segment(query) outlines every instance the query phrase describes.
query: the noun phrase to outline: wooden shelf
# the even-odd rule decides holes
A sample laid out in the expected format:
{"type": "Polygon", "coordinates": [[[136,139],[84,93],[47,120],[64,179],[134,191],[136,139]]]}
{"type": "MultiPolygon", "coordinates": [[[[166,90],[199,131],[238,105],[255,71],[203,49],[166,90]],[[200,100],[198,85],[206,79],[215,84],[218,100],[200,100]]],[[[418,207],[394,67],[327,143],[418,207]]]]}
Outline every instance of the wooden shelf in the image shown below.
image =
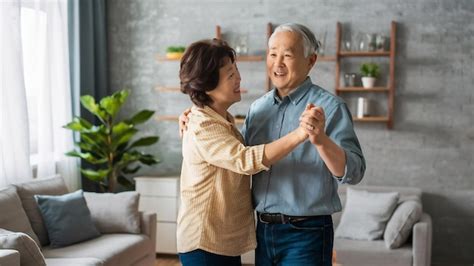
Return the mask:
{"type": "MultiPolygon", "coordinates": [[[[240,55],[236,57],[237,61],[242,62],[253,62],[264,61],[265,57],[264,56],[254,55],[240,55]]],[[[180,58],[174,58],[170,59],[163,55],[158,55],[160,54],[156,55],[156,60],[159,61],[178,61],[178,62],[182,59],[180,58]]]]}
{"type": "Polygon", "coordinates": [[[395,86],[395,64],[396,42],[396,37],[397,23],[392,20],[390,30],[390,39],[389,51],[341,51],[342,29],[342,24],[338,21],[336,31],[336,48],[335,83],[335,91],[337,95],[341,96],[342,93],[356,92],[365,93],[378,93],[382,92],[387,93],[387,116],[375,116],[359,118],[355,117],[353,119],[354,121],[367,122],[386,122],[388,130],[393,128],[393,122],[395,86]],[[366,89],[362,87],[340,87],[341,65],[341,61],[342,61],[354,57],[389,57],[388,68],[388,81],[386,87],[375,87],[370,89],[366,89]]]}
{"type": "MultiPolygon", "coordinates": [[[[155,120],[161,122],[165,121],[174,122],[178,122],[179,120],[179,116],[167,115],[158,115],[160,116],[155,116],[155,120]]],[[[235,118],[235,123],[238,124],[243,124],[245,120],[245,118],[235,118]]]]}
{"type": "MultiPolygon", "coordinates": [[[[172,87],[160,86],[156,86],[155,89],[155,91],[160,92],[180,93],[182,93],[180,88],[178,87],[172,87]]],[[[244,94],[248,93],[248,89],[241,88],[241,94],[244,94]]]]}
{"type": "Polygon", "coordinates": [[[363,117],[361,118],[357,117],[353,117],[353,121],[360,122],[387,122],[389,121],[389,117],[385,116],[371,116],[369,117],[363,117]]]}
{"type": "Polygon", "coordinates": [[[355,52],[349,51],[343,51],[339,52],[339,54],[340,57],[379,57],[390,56],[390,52],[388,51],[380,51],[382,52],[376,51],[371,52],[359,51],[353,51],[355,52]]]}
{"type": "Polygon", "coordinates": [[[167,57],[163,55],[157,54],[156,56],[156,60],[159,61],[175,61],[179,62],[181,59],[182,58],[171,58],[173,59],[167,58],[167,57]]]}
{"type": "Polygon", "coordinates": [[[181,91],[179,87],[172,87],[160,86],[156,86],[155,89],[155,91],[160,92],[170,92],[177,93],[177,92],[181,93],[181,91]]]}
{"type": "Polygon", "coordinates": [[[249,62],[264,61],[265,57],[263,56],[247,55],[248,56],[238,55],[236,58],[237,61],[241,62],[245,61],[249,62]]]}
{"type": "Polygon", "coordinates": [[[390,90],[389,88],[385,87],[375,87],[371,88],[357,87],[339,87],[341,88],[337,88],[336,91],[341,92],[389,92],[390,90]]]}

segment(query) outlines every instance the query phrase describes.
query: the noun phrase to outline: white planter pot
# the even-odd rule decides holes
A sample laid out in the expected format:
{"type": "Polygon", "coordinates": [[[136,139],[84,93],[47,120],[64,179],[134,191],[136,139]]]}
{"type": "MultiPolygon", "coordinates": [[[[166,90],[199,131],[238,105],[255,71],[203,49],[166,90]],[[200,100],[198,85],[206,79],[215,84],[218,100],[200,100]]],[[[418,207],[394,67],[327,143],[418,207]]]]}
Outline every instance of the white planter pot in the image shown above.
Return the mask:
{"type": "Polygon", "coordinates": [[[364,88],[372,88],[374,87],[375,79],[374,77],[362,77],[362,84],[364,88]]]}

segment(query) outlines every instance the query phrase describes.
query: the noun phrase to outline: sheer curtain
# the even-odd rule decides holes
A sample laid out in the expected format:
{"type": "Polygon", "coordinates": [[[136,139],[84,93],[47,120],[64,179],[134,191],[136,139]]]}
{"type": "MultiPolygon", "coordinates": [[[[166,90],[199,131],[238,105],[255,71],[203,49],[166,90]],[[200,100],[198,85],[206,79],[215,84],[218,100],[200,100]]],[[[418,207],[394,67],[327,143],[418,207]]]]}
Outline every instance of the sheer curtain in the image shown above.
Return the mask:
{"type": "Polygon", "coordinates": [[[26,95],[23,73],[22,52],[21,45],[20,0],[16,1],[0,2],[0,97],[0,187],[4,186],[11,183],[25,181],[32,178],[32,173],[30,165],[29,138],[29,134],[26,95]]]}
{"type": "MultiPolygon", "coordinates": [[[[73,148],[73,133],[61,127],[72,119],[71,94],[69,68],[67,0],[20,0],[21,8],[20,16],[21,26],[21,38],[16,45],[21,48],[16,58],[23,58],[23,67],[18,68],[15,73],[24,73],[24,83],[22,90],[27,92],[26,97],[28,104],[29,123],[31,136],[30,149],[33,161],[37,166],[37,178],[43,178],[58,174],[62,176],[70,190],[79,189],[78,160],[68,157],[63,154],[73,148]]],[[[25,95],[17,97],[22,99],[11,98],[5,99],[14,104],[18,101],[25,101],[25,95]]],[[[22,138],[15,136],[19,141],[28,143],[28,137],[22,138]]],[[[19,120],[28,126],[27,119],[19,120]]],[[[1,148],[3,154],[3,144],[1,148]]]]}

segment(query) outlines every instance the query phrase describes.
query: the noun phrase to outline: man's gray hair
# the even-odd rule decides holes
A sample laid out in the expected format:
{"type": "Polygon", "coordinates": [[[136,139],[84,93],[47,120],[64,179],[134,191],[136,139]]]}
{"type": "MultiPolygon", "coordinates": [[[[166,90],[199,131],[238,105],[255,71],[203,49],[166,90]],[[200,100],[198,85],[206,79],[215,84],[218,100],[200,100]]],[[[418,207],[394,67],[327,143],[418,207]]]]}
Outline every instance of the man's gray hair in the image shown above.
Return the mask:
{"type": "Polygon", "coordinates": [[[289,32],[295,32],[299,34],[303,39],[304,53],[304,57],[306,58],[311,55],[316,53],[320,46],[320,42],[316,38],[310,29],[303,25],[295,23],[287,23],[278,26],[273,32],[269,39],[268,44],[269,45],[273,38],[276,33],[288,31],[289,32]]]}

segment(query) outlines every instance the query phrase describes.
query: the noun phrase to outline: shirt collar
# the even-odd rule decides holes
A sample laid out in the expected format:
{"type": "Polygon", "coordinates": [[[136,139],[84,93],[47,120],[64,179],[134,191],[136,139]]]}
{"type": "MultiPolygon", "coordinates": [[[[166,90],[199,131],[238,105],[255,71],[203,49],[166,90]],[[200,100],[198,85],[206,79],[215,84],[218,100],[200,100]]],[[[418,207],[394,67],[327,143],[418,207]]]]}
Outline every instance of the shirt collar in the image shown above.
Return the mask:
{"type": "MultiPolygon", "coordinates": [[[[226,112],[227,118],[227,119],[223,117],[211,108],[209,106],[205,105],[204,108],[201,108],[202,112],[203,112],[209,115],[215,119],[216,119],[225,123],[228,125],[233,125],[234,123],[234,117],[228,112],[226,112]]],[[[193,106],[193,108],[197,108],[199,107],[193,106]]]]}
{"type": "MultiPolygon", "coordinates": [[[[303,83],[294,90],[288,95],[289,100],[295,105],[297,105],[303,97],[308,91],[312,85],[311,77],[307,77],[303,83]]],[[[283,101],[279,97],[277,93],[277,89],[275,88],[273,93],[274,103],[275,104],[279,104],[283,101]]]]}

